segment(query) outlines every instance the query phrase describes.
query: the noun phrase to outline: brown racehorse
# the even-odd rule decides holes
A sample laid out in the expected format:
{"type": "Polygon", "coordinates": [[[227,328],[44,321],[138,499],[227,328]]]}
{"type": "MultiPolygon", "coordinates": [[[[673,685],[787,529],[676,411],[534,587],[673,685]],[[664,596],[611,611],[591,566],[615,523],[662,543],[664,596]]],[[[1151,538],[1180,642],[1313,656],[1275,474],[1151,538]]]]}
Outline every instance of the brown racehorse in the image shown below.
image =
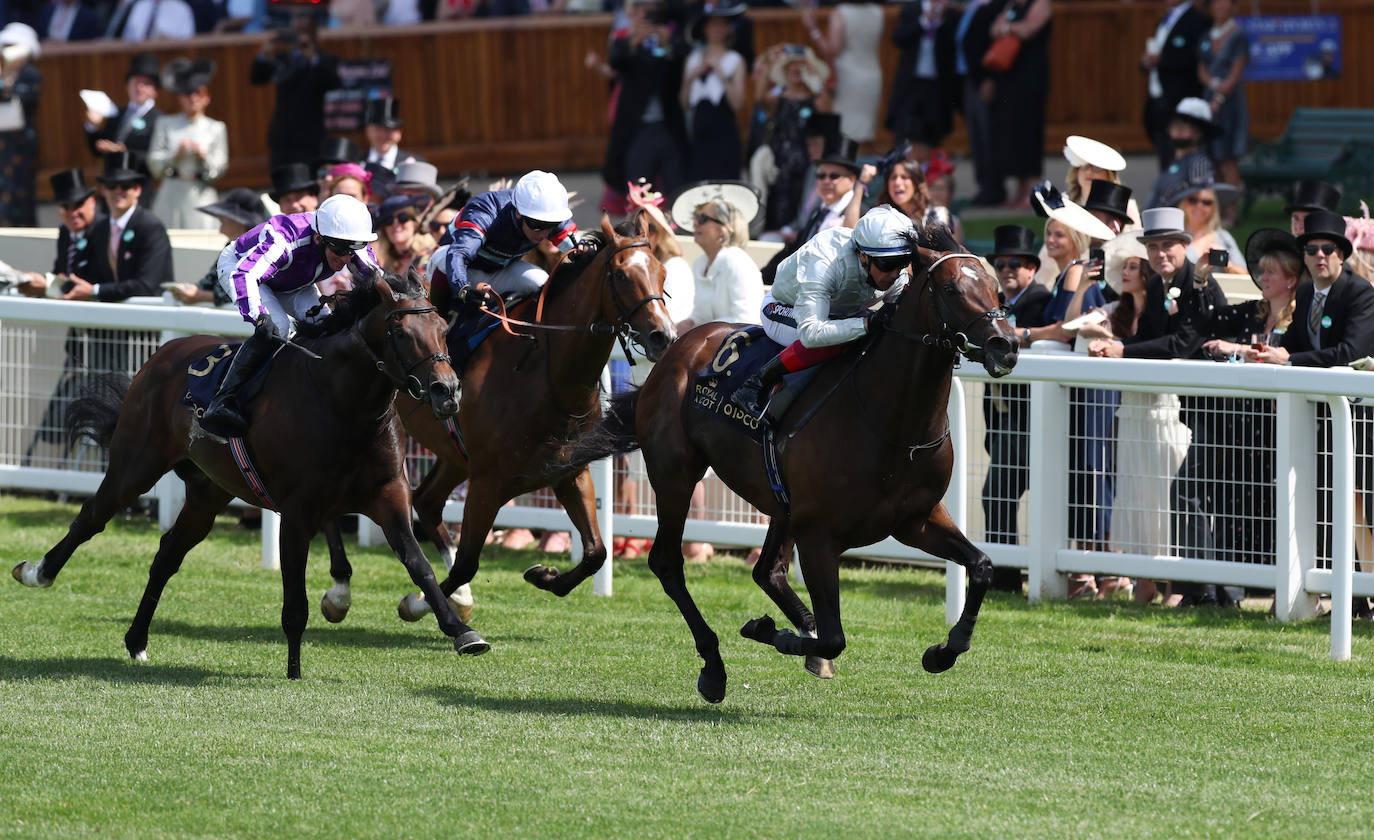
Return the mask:
{"type": "MultiPolygon", "coordinates": [[[[635,238],[617,235],[603,214],[599,251],[576,262],[561,265],[546,285],[542,301],[531,299],[512,308],[510,317],[538,325],[513,327],[518,337],[499,329],[480,345],[465,368],[458,424],[468,454],[461,455],[444,423],[403,395],[397,405],[407,431],[437,456],[437,462],[415,491],[414,504],[421,524],[452,568],[441,589],[449,595],[475,575],[484,541],[500,507],[520,494],[550,486],[582,539],[582,556],[576,567],[563,575],[547,568],[537,585],[563,596],[599,569],[607,554],[596,520],[594,487],[587,469],[553,478],[552,468],[563,442],[594,427],[600,416],[600,378],[617,336],[629,334],[650,359],[657,359],[675,338],[675,328],[663,301],[664,270],[640,230],[635,238]],[[465,478],[468,483],[461,533],[456,549],[441,516],[450,494],[465,478]]],[[[398,612],[413,621],[428,611],[429,598],[413,593],[402,599],[398,612]]],[[[439,298],[439,284],[431,292],[439,298]]]]}
{"type": "Polygon", "coordinates": [[[778,460],[790,497],[790,507],[779,502],[770,488],[760,447],[733,422],[689,407],[695,376],[711,362],[724,338],[739,325],[708,324],[686,333],[658,362],[641,390],[618,396],[598,430],[566,452],[573,465],[641,447],[658,505],[658,530],[647,562],[688,623],[704,663],[696,687],[709,703],[723,700],[727,679],[717,640],[686,588],[680,547],[692,490],[709,465],[738,494],[773,519],[755,578],[805,636],[776,628],[770,616],[749,621],[740,633],[787,654],[833,660],[845,647],[839,604],[839,556],[848,549],[873,543],[889,536],[969,569],[971,583],[964,611],[944,642],[927,650],[922,661],[928,672],[946,671],[967,648],[992,571],[990,560],[959,531],[941,501],[949,482],[953,460],[946,413],[953,368],[961,352],[999,377],[1012,371],[1019,345],[999,306],[995,282],[976,257],[963,253],[945,228],[918,232],[912,248],[914,279],[888,313],[872,319],[870,337],[825,366],[777,427],[778,460]],[[814,611],[813,618],[786,584],[783,544],[795,540],[814,611]],[[798,429],[795,423],[814,410],[809,421],[798,429]]]}
{"type": "MultiPolygon", "coordinates": [[[[301,637],[307,621],[305,571],[310,539],[332,518],[351,512],[363,512],[378,523],[414,582],[437,599],[440,593],[433,572],[411,530],[410,486],[403,471],[403,434],[393,406],[398,387],[424,397],[436,416],[455,412],[458,382],[445,351],[446,323],[425,297],[417,276],[378,275],[360,279],[353,291],[331,298],[335,309],[319,326],[301,324],[301,344],[320,356],[316,359],[287,347],[278,354],[250,407],[251,427],[245,440],[266,493],[282,514],[280,548],[283,589],[282,625],[288,641],[287,677],[299,679],[301,637]]],[[[145,660],[149,626],[165,584],[178,570],[186,553],[207,535],[216,516],[235,495],[255,505],[264,503],[236,466],[227,445],[200,432],[191,409],[179,402],[187,387],[187,368],[225,340],[215,336],[194,336],[171,341],[155,352],[126,389],[77,401],[67,415],[69,429],[85,428],[109,445],[109,467],[96,493],[85,503],[65,537],[36,564],[26,561],[14,567],[13,577],[29,586],[49,587],[77,547],[101,531],[109,520],[172,469],[186,482],[185,505],[159,544],[141,603],[124,641],[133,659],[145,660]]],[[[444,605],[437,622],[461,653],[482,653],[489,646],[444,605]]]]}

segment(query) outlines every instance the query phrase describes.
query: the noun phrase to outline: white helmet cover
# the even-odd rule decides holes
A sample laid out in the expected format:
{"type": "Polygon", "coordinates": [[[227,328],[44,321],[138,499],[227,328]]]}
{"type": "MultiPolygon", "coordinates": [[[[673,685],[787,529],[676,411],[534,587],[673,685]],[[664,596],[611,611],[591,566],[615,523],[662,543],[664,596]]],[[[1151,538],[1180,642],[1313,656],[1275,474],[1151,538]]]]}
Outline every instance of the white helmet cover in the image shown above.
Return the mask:
{"type": "Polygon", "coordinates": [[[377,236],[373,229],[372,216],[366,205],[351,196],[341,194],[332,196],[319,205],[312,218],[312,227],[321,236],[336,240],[355,243],[355,250],[362,250],[368,242],[376,240],[377,236]]]}
{"type": "Polygon", "coordinates": [[[521,216],[543,222],[560,223],[571,218],[572,212],[569,206],[567,190],[552,173],[539,170],[534,170],[521,177],[514,187],[514,203],[521,216]]]}
{"type": "Polygon", "coordinates": [[[911,238],[915,233],[913,223],[905,214],[887,205],[881,205],[870,210],[858,221],[853,236],[853,241],[859,250],[871,256],[889,256],[909,253],[911,249],[911,238]]]}

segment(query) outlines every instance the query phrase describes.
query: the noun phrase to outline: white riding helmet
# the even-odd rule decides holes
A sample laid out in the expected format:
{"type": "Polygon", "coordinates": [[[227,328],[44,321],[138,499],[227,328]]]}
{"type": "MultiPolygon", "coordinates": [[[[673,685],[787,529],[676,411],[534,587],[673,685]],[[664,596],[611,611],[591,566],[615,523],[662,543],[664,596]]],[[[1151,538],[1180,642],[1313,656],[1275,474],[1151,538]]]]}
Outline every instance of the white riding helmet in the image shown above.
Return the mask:
{"type": "Polygon", "coordinates": [[[364,249],[368,243],[377,239],[377,235],[373,230],[373,222],[371,214],[366,205],[351,196],[339,194],[329,197],[319,205],[312,218],[312,228],[323,237],[335,240],[353,243],[355,251],[364,249]]]}
{"type": "Polygon", "coordinates": [[[870,210],[858,222],[853,233],[853,241],[859,250],[871,256],[889,256],[907,254],[911,249],[911,238],[915,232],[911,220],[903,213],[888,205],[881,205],[870,210]]]}
{"type": "Polygon", "coordinates": [[[514,186],[514,202],[519,215],[538,221],[553,223],[560,223],[571,218],[572,212],[569,206],[567,190],[552,173],[539,170],[534,170],[521,177],[514,186]]]}

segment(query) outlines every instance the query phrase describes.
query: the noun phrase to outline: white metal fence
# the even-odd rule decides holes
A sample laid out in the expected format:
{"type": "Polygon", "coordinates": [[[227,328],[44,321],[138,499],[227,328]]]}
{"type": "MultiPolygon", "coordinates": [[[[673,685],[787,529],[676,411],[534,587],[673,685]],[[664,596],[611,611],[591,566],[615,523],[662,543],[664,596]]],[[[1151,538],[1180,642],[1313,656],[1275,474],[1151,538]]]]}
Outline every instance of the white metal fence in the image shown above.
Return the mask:
{"type": "MultiPolygon", "coordinates": [[[[1345,369],[1322,371],[1272,366],[1100,359],[1026,353],[1011,378],[991,383],[977,366],[963,365],[949,404],[957,464],[946,501],[954,517],[999,565],[1027,569],[1030,599],[1064,597],[1067,574],[1091,573],[1274,589],[1279,620],[1311,617],[1316,593],[1332,594],[1332,658],[1350,657],[1351,594],[1374,595],[1374,572],[1356,572],[1357,474],[1370,474],[1364,444],[1374,432],[1361,407],[1352,432],[1350,398],[1374,398],[1374,376],[1345,369]],[[1177,509],[1190,484],[1180,485],[1177,472],[1191,459],[1206,463],[1200,482],[1208,489],[1188,520],[1177,509]],[[1024,426],[989,435],[985,419],[1012,410],[1024,416],[1024,426]],[[987,452],[1000,441],[1021,453],[987,452]]],[[[69,327],[137,331],[145,336],[126,340],[129,363],[135,369],[159,342],[190,333],[248,334],[237,313],[148,301],[116,305],[46,301],[0,295],[0,487],[92,493],[100,479],[98,460],[45,449],[43,417],[63,375],[63,347],[69,327]]],[[[608,461],[595,466],[602,534],[653,537],[656,527],[651,493],[634,457],[614,469],[608,461]]],[[[753,509],[708,477],[704,502],[688,521],[685,539],[722,545],[759,546],[767,525],[753,509]]],[[[569,521],[548,493],[526,495],[501,511],[497,526],[566,529],[569,521]]],[[[154,490],[164,528],[179,505],[179,480],[168,476],[154,490]]],[[[873,557],[914,558],[923,556],[891,539],[853,552],[873,557]]],[[[947,576],[947,612],[952,621],[962,606],[963,574],[947,576]]],[[[271,517],[264,517],[264,564],[274,563],[276,549],[271,517]]],[[[593,582],[597,593],[611,594],[610,562],[593,582]]],[[[453,499],[444,516],[461,520],[461,503],[453,499]]],[[[1374,491],[1374,475],[1357,482],[1360,492],[1374,491]]],[[[1368,531],[1361,527],[1363,559],[1369,563],[1368,531]]],[[[411,466],[421,465],[425,453],[415,451],[411,466]]]]}

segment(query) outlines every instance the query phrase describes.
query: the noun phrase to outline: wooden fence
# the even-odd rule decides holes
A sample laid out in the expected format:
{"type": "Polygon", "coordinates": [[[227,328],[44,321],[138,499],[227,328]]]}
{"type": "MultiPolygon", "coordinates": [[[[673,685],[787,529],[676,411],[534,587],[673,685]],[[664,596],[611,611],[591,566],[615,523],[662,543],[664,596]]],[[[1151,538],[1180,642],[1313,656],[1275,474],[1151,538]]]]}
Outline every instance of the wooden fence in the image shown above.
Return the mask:
{"type": "MultiPolygon", "coordinates": [[[[531,168],[596,169],[601,165],[607,130],[608,91],[605,80],[583,65],[588,52],[605,53],[609,15],[501,19],[324,32],[321,46],[342,58],[389,58],[405,125],[405,145],[432,160],[444,174],[465,171],[513,172],[531,168]]],[[[217,64],[210,113],[228,124],[232,164],[220,186],[266,184],[266,129],[273,105],[273,88],[248,85],[249,65],[268,35],[207,36],[190,42],[129,45],[113,42],[46,45],[40,63],[45,85],[38,115],[40,138],[40,190],[47,193],[46,174],[72,166],[99,169],[83,140],[80,88],[99,88],[120,99],[130,55],[147,48],[165,60],[181,55],[212,58],[217,64]]],[[[1055,5],[1051,91],[1047,109],[1047,151],[1053,153],[1068,133],[1084,133],[1132,152],[1149,148],[1140,124],[1146,85],[1137,63],[1145,41],[1154,28],[1163,4],[1060,0],[1055,5]]],[[[1343,16],[1343,69],[1339,80],[1253,83],[1248,86],[1252,133],[1268,139],[1280,134],[1294,106],[1374,107],[1374,53],[1358,46],[1374,42],[1374,5],[1364,0],[1325,0],[1320,11],[1343,16]]],[[[780,41],[801,41],[805,36],[798,14],[785,8],[753,11],[758,50],[780,41]]],[[[1310,13],[1311,3],[1263,0],[1263,13],[1310,13]]],[[[881,101],[884,114],[897,50],[884,41],[879,55],[888,79],[881,101]]],[[[945,145],[956,154],[967,148],[961,127],[945,145]]],[[[162,94],[163,110],[175,110],[175,96],[162,94]]],[[[899,9],[888,7],[889,28],[899,9]]]]}

